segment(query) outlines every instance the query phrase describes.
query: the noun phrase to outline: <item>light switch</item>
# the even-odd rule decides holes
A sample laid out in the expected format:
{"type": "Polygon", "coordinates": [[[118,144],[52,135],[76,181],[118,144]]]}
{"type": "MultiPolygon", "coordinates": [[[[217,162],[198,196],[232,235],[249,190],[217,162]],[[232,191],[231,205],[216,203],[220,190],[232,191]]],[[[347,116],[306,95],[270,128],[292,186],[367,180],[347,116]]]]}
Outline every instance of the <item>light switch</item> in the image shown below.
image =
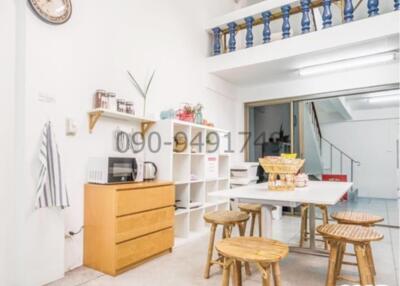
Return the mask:
{"type": "Polygon", "coordinates": [[[77,127],[75,121],[71,118],[67,118],[66,121],[66,135],[69,136],[75,136],[77,132],[77,127]]]}

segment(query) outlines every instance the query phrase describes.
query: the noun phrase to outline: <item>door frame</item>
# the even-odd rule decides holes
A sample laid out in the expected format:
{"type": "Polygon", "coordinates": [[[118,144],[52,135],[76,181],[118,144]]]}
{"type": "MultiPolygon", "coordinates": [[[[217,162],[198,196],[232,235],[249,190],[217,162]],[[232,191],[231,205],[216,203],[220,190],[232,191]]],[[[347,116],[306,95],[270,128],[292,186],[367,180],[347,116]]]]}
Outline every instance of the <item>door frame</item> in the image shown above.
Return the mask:
{"type": "MultiPolygon", "coordinates": [[[[329,92],[312,94],[292,97],[271,99],[248,102],[244,102],[244,133],[249,132],[250,128],[249,123],[249,112],[250,108],[254,107],[271,105],[284,104],[290,103],[290,109],[291,135],[290,133],[291,141],[291,150],[293,153],[294,131],[294,126],[293,109],[294,103],[299,102],[299,103],[310,100],[314,100],[347,96],[351,96],[360,94],[377,92],[391,90],[396,89],[400,89],[400,83],[394,83],[390,84],[366,87],[353,89],[349,89],[329,92]]],[[[299,123],[299,137],[300,153],[304,155],[303,131],[299,123]]],[[[245,162],[248,162],[250,157],[249,150],[250,152],[249,143],[246,144],[245,137],[243,140],[244,152],[245,150],[244,158],[245,162]]],[[[302,118],[302,112],[300,107],[299,109],[299,114],[298,123],[302,118]]]]}

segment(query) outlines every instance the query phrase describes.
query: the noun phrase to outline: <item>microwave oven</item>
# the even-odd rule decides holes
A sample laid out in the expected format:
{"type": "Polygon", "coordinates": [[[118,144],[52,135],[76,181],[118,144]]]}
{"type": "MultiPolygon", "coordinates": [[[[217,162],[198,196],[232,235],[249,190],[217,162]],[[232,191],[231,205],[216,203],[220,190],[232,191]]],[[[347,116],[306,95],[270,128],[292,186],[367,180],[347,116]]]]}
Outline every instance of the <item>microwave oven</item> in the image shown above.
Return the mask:
{"type": "Polygon", "coordinates": [[[122,157],[93,157],[89,158],[88,169],[88,182],[98,184],[113,184],[120,183],[143,182],[143,176],[144,164],[142,160],[136,158],[122,157]]]}

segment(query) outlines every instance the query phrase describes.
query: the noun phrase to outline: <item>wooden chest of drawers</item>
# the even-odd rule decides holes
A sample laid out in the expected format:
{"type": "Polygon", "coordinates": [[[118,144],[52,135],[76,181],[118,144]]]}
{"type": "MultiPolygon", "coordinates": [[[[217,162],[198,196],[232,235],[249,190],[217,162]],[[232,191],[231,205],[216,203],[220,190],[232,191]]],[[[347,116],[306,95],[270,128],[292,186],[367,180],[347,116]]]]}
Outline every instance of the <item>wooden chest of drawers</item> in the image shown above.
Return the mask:
{"type": "Polygon", "coordinates": [[[174,214],[175,194],[174,185],[170,182],[147,182],[141,183],[114,185],[99,185],[89,184],[85,185],[84,229],[84,265],[111,275],[116,275],[142,262],[147,259],[172,249],[174,242],[174,214]]]}

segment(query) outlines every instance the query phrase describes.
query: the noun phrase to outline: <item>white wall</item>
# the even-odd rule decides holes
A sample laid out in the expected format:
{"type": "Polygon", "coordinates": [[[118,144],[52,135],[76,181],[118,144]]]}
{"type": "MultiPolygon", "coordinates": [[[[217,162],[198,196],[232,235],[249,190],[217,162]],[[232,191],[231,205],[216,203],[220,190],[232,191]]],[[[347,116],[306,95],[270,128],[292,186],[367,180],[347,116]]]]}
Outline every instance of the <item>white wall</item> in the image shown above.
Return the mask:
{"type": "Polygon", "coordinates": [[[0,112],[0,158],[0,226],[0,285],[12,285],[12,281],[15,275],[15,246],[14,242],[15,232],[15,198],[14,157],[15,151],[14,147],[15,139],[15,135],[14,131],[15,125],[14,103],[15,69],[15,33],[16,35],[15,6],[12,0],[5,0],[0,2],[0,36],[2,45],[0,56],[0,91],[2,103],[2,112],[0,112]]]}
{"type": "Polygon", "coordinates": [[[157,116],[161,110],[178,107],[182,102],[203,103],[205,107],[205,116],[219,127],[235,131],[237,105],[234,86],[206,74],[203,60],[208,53],[208,34],[203,30],[205,17],[210,14],[223,13],[234,8],[231,0],[216,4],[211,1],[180,0],[170,1],[157,0],[149,1],[132,1],[128,0],[113,2],[102,0],[73,1],[74,11],[70,22],[60,26],[51,26],[37,19],[27,7],[22,7],[25,22],[19,34],[25,41],[20,56],[25,59],[21,73],[22,94],[25,119],[21,122],[26,154],[20,161],[26,163],[28,179],[25,188],[20,188],[18,196],[22,200],[23,212],[19,221],[22,237],[20,241],[23,247],[20,251],[22,260],[19,269],[24,272],[17,285],[41,285],[61,277],[65,270],[81,265],[83,252],[82,235],[66,241],[64,246],[64,231],[77,230],[83,223],[83,186],[85,182],[85,166],[89,156],[103,156],[112,153],[112,132],[116,126],[129,127],[125,124],[113,121],[99,121],[92,135],[88,134],[87,112],[91,106],[93,92],[99,88],[115,91],[119,97],[133,100],[140,115],[142,102],[140,96],[131,85],[126,74],[128,68],[143,82],[152,70],[156,68],[156,75],[149,95],[148,113],[157,116]],[[63,212],[52,210],[34,211],[33,206],[38,169],[37,157],[39,137],[44,121],[51,119],[55,127],[59,145],[63,156],[66,176],[72,207],[63,212]],[[65,117],[72,117],[78,125],[78,134],[74,137],[66,137],[64,133],[65,117]],[[37,100],[40,94],[54,98],[55,104],[44,103],[37,100]]]}
{"type": "MultiPolygon", "coordinates": [[[[324,137],[333,143],[356,160],[360,161],[361,165],[355,168],[354,178],[355,184],[359,190],[359,196],[365,197],[388,198],[396,198],[398,185],[396,170],[396,142],[399,138],[399,132],[398,128],[399,124],[398,109],[388,109],[357,111],[358,117],[369,117],[369,120],[358,120],[342,122],[322,124],[321,127],[324,137]],[[379,113],[383,115],[388,114],[398,114],[390,119],[372,119],[371,114],[376,114],[379,113]]],[[[339,173],[339,155],[334,155],[334,173],[339,173]]],[[[344,159],[344,168],[347,172],[349,168],[348,161],[344,159]]],[[[324,157],[324,161],[329,162],[330,158],[324,157]]]]}

